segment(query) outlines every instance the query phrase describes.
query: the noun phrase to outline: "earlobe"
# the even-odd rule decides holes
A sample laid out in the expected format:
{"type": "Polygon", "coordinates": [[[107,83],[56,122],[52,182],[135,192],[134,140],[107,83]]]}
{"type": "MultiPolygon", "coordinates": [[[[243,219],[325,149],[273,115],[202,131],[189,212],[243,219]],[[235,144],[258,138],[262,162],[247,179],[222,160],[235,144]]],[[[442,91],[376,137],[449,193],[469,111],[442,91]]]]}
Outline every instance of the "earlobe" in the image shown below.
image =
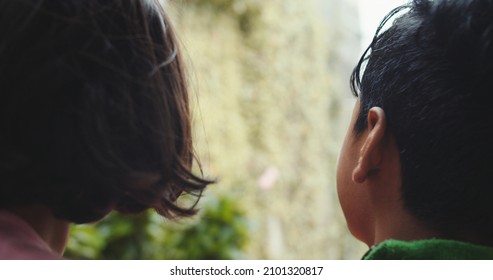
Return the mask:
{"type": "Polygon", "coordinates": [[[372,107],[368,113],[368,128],[367,126],[368,133],[364,134],[364,140],[359,156],[358,162],[352,174],[352,178],[353,182],[360,184],[366,181],[368,177],[379,171],[378,170],[382,159],[383,148],[386,132],[386,120],[385,113],[381,107],[372,107]]]}

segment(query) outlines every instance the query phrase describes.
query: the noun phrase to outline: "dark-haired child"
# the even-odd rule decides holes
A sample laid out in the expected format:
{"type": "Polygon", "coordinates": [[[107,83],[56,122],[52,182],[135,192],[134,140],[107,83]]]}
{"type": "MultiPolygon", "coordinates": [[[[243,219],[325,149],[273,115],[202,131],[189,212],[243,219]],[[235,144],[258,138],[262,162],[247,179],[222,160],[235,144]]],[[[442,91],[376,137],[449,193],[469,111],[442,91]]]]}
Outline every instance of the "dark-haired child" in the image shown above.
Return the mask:
{"type": "Polygon", "coordinates": [[[417,0],[396,9],[386,17],[379,28],[373,41],[355,69],[351,78],[353,92],[358,98],[339,161],[337,180],[339,198],[349,229],[354,236],[371,247],[364,259],[493,259],[493,185],[492,180],[493,156],[492,142],[493,126],[493,0],[417,0]],[[388,30],[381,32],[383,24],[397,15],[401,13],[388,30]]]}
{"type": "Polygon", "coordinates": [[[186,79],[177,40],[170,22],[158,0],[0,0],[0,259],[60,259],[65,246],[70,223],[85,223],[99,220],[113,210],[125,213],[136,213],[152,208],[165,217],[171,218],[195,214],[195,209],[180,206],[176,201],[183,192],[200,193],[209,182],[191,174],[193,154],[186,79]]]}

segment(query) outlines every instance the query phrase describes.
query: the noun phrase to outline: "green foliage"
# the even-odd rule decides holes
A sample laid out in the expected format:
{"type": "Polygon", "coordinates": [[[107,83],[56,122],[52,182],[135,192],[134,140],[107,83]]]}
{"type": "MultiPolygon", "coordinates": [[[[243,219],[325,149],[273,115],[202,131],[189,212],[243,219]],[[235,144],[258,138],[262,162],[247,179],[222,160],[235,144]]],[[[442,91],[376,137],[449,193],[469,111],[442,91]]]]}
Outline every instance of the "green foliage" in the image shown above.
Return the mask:
{"type": "Polygon", "coordinates": [[[204,209],[203,218],[193,224],[183,228],[177,227],[170,229],[167,236],[167,257],[173,259],[237,259],[242,257],[241,250],[246,244],[248,237],[248,233],[247,222],[243,214],[237,207],[236,201],[222,198],[223,199],[213,199],[209,201],[207,208],[204,209]]]}
{"type": "Polygon", "coordinates": [[[188,0],[175,7],[176,27],[190,61],[192,88],[198,96],[198,115],[194,127],[196,149],[203,164],[204,172],[218,177],[220,181],[209,191],[217,193],[237,193],[242,196],[238,203],[246,206],[248,218],[253,224],[250,234],[252,240],[245,251],[249,259],[307,259],[328,258],[340,252],[340,232],[346,228],[342,221],[335,192],[335,171],[336,154],[340,146],[336,137],[335,119],[337,112],[330,111],[336,104],[337,97],[331,87],[332,77],[328,65],[330,48],[326,22],[318,0],[188,0]],[[239,3],[246,3],[261,12],[251,18],[253,28],[246,33],[238,24],[239,18],[233,7],[239,3]],[[258,183],[268,170],[277,170],[278,175],[267,188],[258,183]],[[310,238],[301,238],[310,231],[310,238]]]}
{"type": "Polygon", "coordinates": [[[207,200],[201,212],[201,216],[185,223],[175,222],[165,223],[164,219],[157,214],[151,211],[146,212],[138,216],[124,216],[117,213],[113,213],[99,223],[94,225],[73,226],[65,256],[74,259],[234,259],[242,257],[241,251],[247,243],[248,231],[248,225],[243,213],[233,199],[227,197],[213,198],[207,200]]]}

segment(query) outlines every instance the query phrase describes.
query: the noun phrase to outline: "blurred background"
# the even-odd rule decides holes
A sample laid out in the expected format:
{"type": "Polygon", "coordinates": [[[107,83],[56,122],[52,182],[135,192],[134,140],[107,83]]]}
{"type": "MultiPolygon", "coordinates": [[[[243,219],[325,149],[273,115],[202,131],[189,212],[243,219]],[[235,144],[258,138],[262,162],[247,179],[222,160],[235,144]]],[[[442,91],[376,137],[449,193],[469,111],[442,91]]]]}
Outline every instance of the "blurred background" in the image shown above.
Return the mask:
{"type": "Polygon", "coordinates": [[[361,54],[369,43],[379,22],[387,12],[405,1],[401,0],[171,0],[163,3],[175,24],[188,66],[190,87],[193,94],[193,113],[195,146],[205,176],[218,179],[218,183],[209,187],[199,204],[200,212],[196,217],[177,221],[167,221],[151,211],[138,216],[126,217],[113,213],[98,224],[73,226],[65,257],[79,259],[359,259],[368,249],[349,234],[338,202],[335,183],[335,174],[338,155],[355,100],[349,90],[349,77],[361,54]]]}

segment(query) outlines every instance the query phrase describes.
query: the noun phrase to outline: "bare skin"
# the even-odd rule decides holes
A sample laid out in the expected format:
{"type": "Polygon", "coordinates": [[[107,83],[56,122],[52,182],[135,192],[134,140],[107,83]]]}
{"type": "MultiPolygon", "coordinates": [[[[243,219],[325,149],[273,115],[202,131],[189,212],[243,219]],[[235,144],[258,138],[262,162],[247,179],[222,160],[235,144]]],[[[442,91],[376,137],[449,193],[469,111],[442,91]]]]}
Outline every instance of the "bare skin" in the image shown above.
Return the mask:
{"type": "Polygon", "coordinates": [[[359,99],[355,107],[352,120],[340,155],[337,174],[337,181],[339,198],[349,229],[354,236],[369,246],[376,244],[388,239],[409,240],[416,240],[437,237],[437,233],[429,229],[411,215],[404,207],[400,191],[401,185],[400,162],[398,148],[392,136],[387,129],[385,113],[382,108],[376,107],[370,109],[367,120],[368,128],[357,136],[353,129],[359,110],[359,99]]]}

